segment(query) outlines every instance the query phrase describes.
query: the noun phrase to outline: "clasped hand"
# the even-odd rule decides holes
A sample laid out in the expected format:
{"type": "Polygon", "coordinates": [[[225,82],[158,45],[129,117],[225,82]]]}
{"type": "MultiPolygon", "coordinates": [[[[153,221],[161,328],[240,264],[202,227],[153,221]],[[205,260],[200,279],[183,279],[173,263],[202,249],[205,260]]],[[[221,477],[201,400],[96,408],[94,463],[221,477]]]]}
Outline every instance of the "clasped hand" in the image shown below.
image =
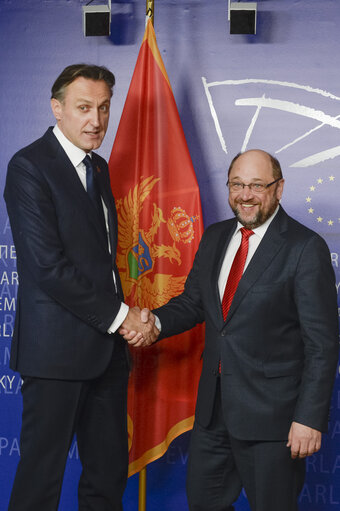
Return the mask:
{"type": "Polygon", "coordinates": [[[142,347],[149,346],[156,341],[159,335],[159,331],[155,325],[155,316],[149,311],[151,310],[145,308],[141,310],[139,307],[134,307],[129,309],[128,315],[126,317],[119,330],[119,332],[129,344],[135,347],[142,347]]]}

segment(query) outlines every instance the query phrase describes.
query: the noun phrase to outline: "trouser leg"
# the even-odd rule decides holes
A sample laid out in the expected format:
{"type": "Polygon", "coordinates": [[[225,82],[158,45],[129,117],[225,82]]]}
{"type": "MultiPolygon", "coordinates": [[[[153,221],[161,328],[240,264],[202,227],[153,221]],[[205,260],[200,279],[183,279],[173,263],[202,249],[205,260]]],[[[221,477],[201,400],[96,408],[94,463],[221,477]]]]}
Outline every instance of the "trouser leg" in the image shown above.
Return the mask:
{"type": "Polygon", "coordinates": [[[20,458],[12,490],[8,511],[57,511],[67,455],[73,435],[75,421],[79,403],[82,393],[82,384],[78,382],[68,382],[27,377],[23,377],[22,393],[23,403],[22,425],[20,440],[20,458]]]}
{"type": "Polygon", "coordinates": [[[233,511],[232,504],[238,497],[242,488],[241,480],[236,466],[231,448],[229,436],[222,417],[221,406],[220,389],[217,388],[212,421],[206,429],[196,422],[192,433],[189,451],[187,482],[187,491],[189,511],[233,511]]]}
{"type": "Polygon", "coordinates": [[[127,413],[127,394],[128,372],[125,351],[116,350],[110,365],[101,377],[93,381],[78,421],[76,429],[79,453],[83,469],[79,483],[78,498],[80,511],[122,511],[122,498],[127,480],[128,458],[127,413]]]}
{"type": "Polygon", "coordinates": [[[252,511],[298,511],[298,498],[303,486],[305,474],[305,460],[292,460],[290,456],[290,450],[286,446],[287,441],[265,442],[254,442],[242,441],[231,438],[231,447],[233,451],[236,464],[252,511]]]}

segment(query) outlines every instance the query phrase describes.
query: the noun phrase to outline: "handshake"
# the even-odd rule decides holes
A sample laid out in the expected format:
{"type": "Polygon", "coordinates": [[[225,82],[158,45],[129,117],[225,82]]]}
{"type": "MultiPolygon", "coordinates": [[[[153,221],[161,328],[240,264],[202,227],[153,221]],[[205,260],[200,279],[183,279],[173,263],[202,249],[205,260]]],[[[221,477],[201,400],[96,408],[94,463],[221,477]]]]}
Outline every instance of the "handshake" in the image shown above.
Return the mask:
{"type": "Polygon", "coordinates": [[[119,329],[119,332],[128,343],[135,347],[142,347],[149,346],[156,341],[160,333],[155,324],[155,317],[150,310],[145,308],[141,310],[139,307],[134,307],[129,309],[129,311],[124,321],[119,329]]]}

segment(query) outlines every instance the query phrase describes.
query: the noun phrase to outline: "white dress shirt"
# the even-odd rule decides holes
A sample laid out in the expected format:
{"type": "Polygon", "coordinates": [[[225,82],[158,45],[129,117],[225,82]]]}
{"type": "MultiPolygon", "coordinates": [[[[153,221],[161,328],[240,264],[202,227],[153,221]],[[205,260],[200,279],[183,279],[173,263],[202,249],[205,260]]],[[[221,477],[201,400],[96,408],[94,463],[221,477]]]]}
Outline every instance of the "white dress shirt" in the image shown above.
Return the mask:
{"type": "MultiPolygon", "coordinates": [[[[86,167],[83,161],[86,155],[87,154],[92,157],[91,153],[87,153],[81,149],[73,144],[62,132],[56,124],[53,129],[53,132],[59,142],[73,165],[82,184],[85,190],[87,190],[86,181],[86,167]]],[[[114,333],[121,325],[128,313],[129,309],[128,305],[122,302],[118,314],[108,330],[109,333],[114,333]]],[[[108,237],[108,245],[110,251],[111,249],[109,238],[108,215],[107,209],[102,198],[102,202],[108,237]]],[[[116,287],[116,278],[113,271],[113,278],[116,287]]]]}
{"type": "MultiPolygon", "coordinates": [[[[227,248],[224,259],[222,264],[218,282],[219,292],[222,303],[225,288],[232,264],[237,251],[241,243],[242,236],[240,229],[244,226],[238,221],[236,229],[227,248]]],[[[267,230],[270,224],[276,215],[279,209],[278,205],[275,211],[263,224],[251,230],[255,233],[249,237],[249,245],[248,252],[243,272],[244,273],[267,230]]]]}

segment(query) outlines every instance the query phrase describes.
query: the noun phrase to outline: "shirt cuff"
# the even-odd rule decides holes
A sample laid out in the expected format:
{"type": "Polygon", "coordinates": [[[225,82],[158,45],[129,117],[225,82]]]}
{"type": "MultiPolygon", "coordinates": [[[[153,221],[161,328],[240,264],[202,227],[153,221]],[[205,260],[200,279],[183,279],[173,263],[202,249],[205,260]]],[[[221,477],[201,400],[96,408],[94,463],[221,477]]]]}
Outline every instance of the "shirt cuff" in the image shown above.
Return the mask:
{"type": "Polygon", "coordinates": [[[129,306],[122,302],[118,313],[115,319],[108,329],[108,333],[112,334],[115,333],[124,321],[129,311],[129,306]]]}
{"type": "Polygon", "coordinates": [[[160,331],[158,332],[161,332],[161,323],[157,315],[153,315],[155,316],[155,324],[156,328],[160,331]]]}

